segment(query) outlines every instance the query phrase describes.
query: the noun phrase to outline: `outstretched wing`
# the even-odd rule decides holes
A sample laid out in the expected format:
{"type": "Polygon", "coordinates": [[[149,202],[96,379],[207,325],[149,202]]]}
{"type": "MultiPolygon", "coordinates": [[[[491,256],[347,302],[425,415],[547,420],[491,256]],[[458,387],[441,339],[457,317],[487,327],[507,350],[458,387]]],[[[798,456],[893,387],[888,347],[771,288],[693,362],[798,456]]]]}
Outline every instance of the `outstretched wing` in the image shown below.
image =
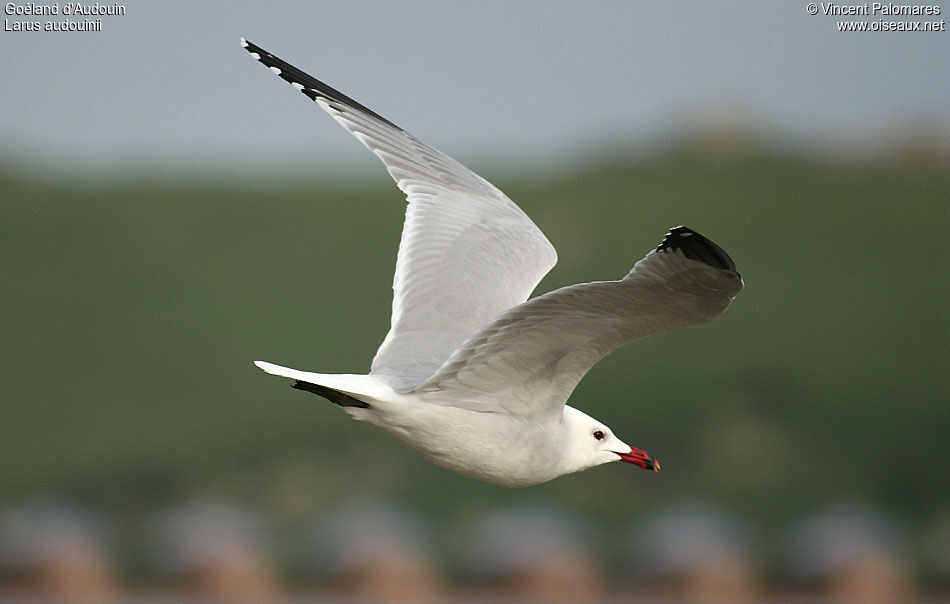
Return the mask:
{"type": "Polygon", "coordinates": [[[398,390],[409,391],[433,374],[459,345],[500,312],[523,302],[557,260],[553,246],[519,207],[491,184],[446,155],[429,146],[376,113],[293,66],[242,38],[242,45],[255,58],[316,103],[380,159],[409,202],[396,264],[391,328],[373,359],[371,373],[388,377],[398,390]]]}
{"type": "Polygon", "coordinates": [[[579,284],[565,287],[534,298],[498,316],[455,351],[443,367],[415,391],[427,402],[457,406],[485,412],[501,412],[542,417],[560,414],[563,405],[579,381],[597,361],[624,344],[663,331],[709,321],[721,314],[744,285],[732,260],[719,246],[687,227],[676,227],[621,280],[579,284]]]}

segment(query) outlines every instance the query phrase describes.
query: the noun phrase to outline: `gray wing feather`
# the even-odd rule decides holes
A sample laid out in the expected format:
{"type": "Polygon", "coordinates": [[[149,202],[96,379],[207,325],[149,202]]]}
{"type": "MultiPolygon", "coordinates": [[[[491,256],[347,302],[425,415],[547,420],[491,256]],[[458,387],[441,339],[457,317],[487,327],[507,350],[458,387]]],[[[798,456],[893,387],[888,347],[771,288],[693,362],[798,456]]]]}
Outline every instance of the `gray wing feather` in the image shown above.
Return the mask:
{"type": "Polygon", "coordinates": [[[416,390],[428,402],[458,406],[480,411],[542,416],[559,414],[571,391],[595,363],[620,346],[656,333],[709,321],[721,314],[744,285],[733,264],[721,249],[693,231],[680,227],[673,229],[661,246],[648,254],[621,280],[578,284],[549,292],[504,312],[458,348],[441,369],[416,390]],[[707,254],[719,251],[729,264],[696,257],[695,248],[707,254]],[[670,239],[679,239],[684,245],[667,244],[670,239]],[[686,245],[686,236],[697,236],[686,245]]]}

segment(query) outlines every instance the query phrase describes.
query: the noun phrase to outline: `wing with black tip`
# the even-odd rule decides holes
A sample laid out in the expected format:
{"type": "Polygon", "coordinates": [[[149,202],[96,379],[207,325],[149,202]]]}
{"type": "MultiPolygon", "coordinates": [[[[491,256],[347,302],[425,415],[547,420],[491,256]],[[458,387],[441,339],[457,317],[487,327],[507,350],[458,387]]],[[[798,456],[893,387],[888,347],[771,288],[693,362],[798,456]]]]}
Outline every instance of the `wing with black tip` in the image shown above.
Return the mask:
{"type": "Polygon", "coordinates": [[[481,411],[543,416],[558,414],[578,382],[596,362],[620,346],[663,331],[708,322],[722,313],[744,285],[730,257],[718,246],[695,231],[682,226],[672,229],[657,248],[649,253],[621,280],[577,284],[549,292],[502,313],[455,351],[443,367],[416,390],[428,401],[481,411]]]}
{"type": "Polygon", "coordinates": [[[552,245],[525,213],[496,187],[446,155],[434,149],[370,109],[243,38],[240,43],[257,60],[316,103],[380,159],[396,183],[407,196],[408,206],[395,269],[391,328],[373,360],[371,374],[386,376],[396,389],[409,391],[434,373],[461,343],[501,311],[524,302],[540,280],[558,260],[552,245]]]}

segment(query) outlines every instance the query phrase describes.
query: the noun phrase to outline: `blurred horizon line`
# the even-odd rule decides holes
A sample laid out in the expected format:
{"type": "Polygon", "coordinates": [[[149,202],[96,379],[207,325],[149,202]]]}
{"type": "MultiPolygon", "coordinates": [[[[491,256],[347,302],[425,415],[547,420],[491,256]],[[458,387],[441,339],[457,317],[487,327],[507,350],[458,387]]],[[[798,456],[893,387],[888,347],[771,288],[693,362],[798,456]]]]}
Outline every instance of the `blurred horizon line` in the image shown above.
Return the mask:
{"type": "MultiPolygon", "coordinates": [[[[896,119],[872,132],[839,132],[796,130],[750,116],[735,106],[704,114],[685,114],[685,118],[637,132],[594,134],[539,151],[508,142],[491,148],[481,144],[440,144],[430,138],[421,137],[474,170],[490,171],[503,177],[526,171],[531,174],[582,172],[588,166],[608,162],[613,158],[650,161],[686,153],[704,157],[782,156],[831,162],[860,163],[920,161],[925,164],[950,167],[950,130],[937,117],[919,114],[911,118],[896,119]]],[[[344,184],[375,168],[375,162],[360,145],[340,144],[329,135],[325,145],[306,146],[302,143],[314,137],[301,137],[301,146],[279,152],[262,152],[254,161],[241,153],[229,153],[210,148],[176,152],[131,153],[120,149],[95,153],[70,155],[31,147],[22,141],[10,140],[0,149],[0,165],[4,170],[40,174],[45,178],[96,178],[121,169],[130,180],[186,175],[254,180],[270,176],[298,178],[308,173],[321,178],[329,176],[344,184]]]]}

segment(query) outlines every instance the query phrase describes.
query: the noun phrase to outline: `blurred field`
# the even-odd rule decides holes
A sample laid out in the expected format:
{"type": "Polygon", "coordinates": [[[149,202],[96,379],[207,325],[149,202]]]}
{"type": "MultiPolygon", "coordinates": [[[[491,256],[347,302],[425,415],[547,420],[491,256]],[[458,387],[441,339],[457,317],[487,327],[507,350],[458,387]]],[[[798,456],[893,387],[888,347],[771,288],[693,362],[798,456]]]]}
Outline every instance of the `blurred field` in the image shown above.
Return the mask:
{"type": "MultiPolygon", "coordinates": [[[[161,545],[162,519],[198,502],[217,502],[209,508],[251,510],[255,549],[240,559],[251,568],[262,555],[259,595],[278,593],[280,586],[334,585],[333,551],[309,555],[302,533],[340,511],[394,507],[421,519],[423,574],[438,585],[495,576],[473,561],[488,510],[552,509],[577,524],[582,554],[593,592],[611,597],[627,584],[648,599],[678,574],[637,575],[645,558],[658,558],[642,539],[672,509],[697,510],[714,526],[735,526],[737,590],[827,585],[828,576],[795,570],[794,553],[810,518],[853,518],[880,548],[899,588],[939,594],[950,586],[950,421],[948,363],[950,168],[945,158],[893,157],[871,161],[833,162],[748,149],[722,157],[689,147],[656,158],[596,163],[557,177],[494,178],[490,167],[473,166],[511,196],[549,236],[562,258],[537,291],[580,281],[619,278],[675,224],[688,224],[720,244],[735,260],[747,286],[724,316],[708,325],[662,335],[625,348],[595,367],[571,399],[663,462],[659,476],[614,464],[525,490],[504,490],[434,468],[388,437],[251,366],[256,358],[326,372],[364,372],[388,325],[392,271],[405,205],[380,169],[366,175],[232,183],[218,177],[130,181],[47,179],[42,170],[0,170],[0,220],[3,404],[0,425],[0,529],[40,522],[50,505],[78,521],[101,544],[117,584],[149,585],[189,575],[161,545]]],[[[24,579],[10,540],[0,570],[9,585],[24,579]]]]}

